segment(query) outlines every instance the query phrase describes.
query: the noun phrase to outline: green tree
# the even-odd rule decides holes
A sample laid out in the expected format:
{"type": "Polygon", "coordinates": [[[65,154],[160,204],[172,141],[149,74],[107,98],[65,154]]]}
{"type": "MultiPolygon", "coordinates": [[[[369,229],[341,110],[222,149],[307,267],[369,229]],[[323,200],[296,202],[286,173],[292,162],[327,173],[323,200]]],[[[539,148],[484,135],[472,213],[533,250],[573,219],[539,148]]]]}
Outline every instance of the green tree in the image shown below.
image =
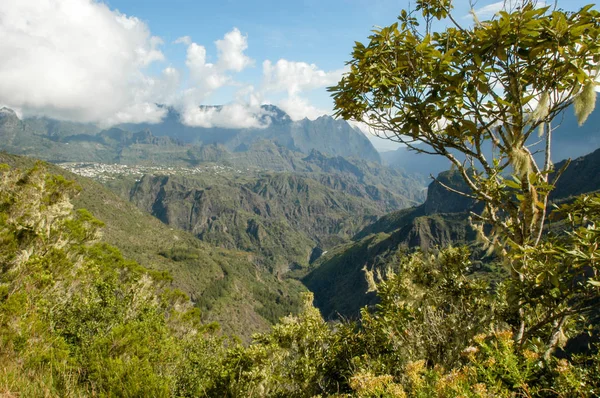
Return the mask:
{"type": "MultiPolygon", "coordinates": [[[[472,215],[483,241],[505,254],[512,273],[513,287],[509,298],[515,341],[522,342],[526,332],[522,293],[518,288],[528,278],[527,257],[512,254],[539,245],[546,220],[548,197],[562,170],[554,171],[551,160],[552,120],[573,103],[581,124],[594,108],[596,82],[600,57],[600,14],[589,5],[574,13],[537,7],[534,0],[523,0],[512,7],[501,11],[488,22],[475,19],[473,27],[462,27],[453,16],[451,0],[417,0],[414,12],[402,11],[397,23],[374,31],[367,45],[356,43],[349,71],[336,86],[330,88],[333,94],[337,116],[364,122],[381,136],[401,143],[418,152],[446,156],[462,175],[470,190],[461,194],[484,202],[484,212],[472,215]],[[448,20],[451,26],[440,32],[433,31],[436,21],[448,20]],[[486,235],[482,229],[485,224],[492,226],[492,234],[486,235]],[[537,151],[544,153],[541,162],[533,155],[537,151]]],[[[554,339],[549,336],[547,343],[552,347],[554,339]]]]}

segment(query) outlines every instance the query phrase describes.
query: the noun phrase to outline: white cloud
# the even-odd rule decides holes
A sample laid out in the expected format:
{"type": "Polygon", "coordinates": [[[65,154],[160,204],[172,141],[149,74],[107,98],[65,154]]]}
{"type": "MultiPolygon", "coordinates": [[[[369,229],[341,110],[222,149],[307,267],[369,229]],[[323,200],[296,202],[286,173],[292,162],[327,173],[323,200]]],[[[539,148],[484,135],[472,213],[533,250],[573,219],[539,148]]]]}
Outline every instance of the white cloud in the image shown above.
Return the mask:
{"type": "Polygon", "coordinates": [[[497,13],[503,9],[505,5],[505,1],[503,0],[482,7],[474,10],[474,12],[478,18],[483,20],[488,19],[492,17],[497,13]]]}
{"type": "Polygon", "coordinates": [[[25,115],[45,115],[61,119],[91,121],[131,119],[138,120],[147,117],[154,120],[158,110],[152,98],[145,98],[143,93],[149,90],[143,70],[148,64],[165,59],[159,47],[162,43],[161,38],[153,37],[145,24],[138,19],[110,10],[106,5],[90,0],[18,0],[4,3],[0,15],[0,49],[3,59],[0,63],[0,102],[22,110],[25,115]]]}
{"type": "Polygon", "coordinates": [[[315,64],[311,64],[280,59],[274,65],[270,60],[263,61],[263,75],[262,92],[267,93],[271,92],[278,93],[285,92],[287,96],[276,104],[289,114],[292,120],[300,120],[305,118],[314,119],[320,116],[331,113],[331,111],[318,108],[313,105],[301,95],[304,92],[316,89],[320,89],[337,83],[347,68],[335,70],[327,72],[318,68],[315,64]]]}
{"type": "Polygon", "coordinates": [[[167,110],[157,104],[174,105],[182,114],[183,122],[193,125],[230,127],[264,127],[267,119],[260,106],[271,93],[276,98],[285,97],[277,103],[296,120],[306,117],[313,118],[331,112],[312,106],[302,93],[335,84],[345,70],[323,71],[313,64],[283,60],[263,62],[263,81],[257,90],[235,80],[238,73],[255,64],[247,54],[248,37],[235,27],[214,43],[216,51],[212,60],[205,46],[193,41],[190,36],[178,37],[172,44],[184,44],[186,48],[185,73],[169,65],[158,75],[149,72],[149,66],[166,59],[161,49],[164,41],[152,35],[145,23],[133,16],[127,16],[95,0],[19,0],[4,2],[0,14],[0,55],[0,102],[26,116],[42,115],[58,119],[91,122],[107,125],[122,123],[159,122],[167,110]],[[197,106],[206,103],[215,92],[226,86],[242,86],[233,101],[220,110],[197,106]]]}
{"type": "Polygon", "coordinates": [[[161,76],[156,78],[154,77],[140,76],[141,84],[133,88],[132,94],[133,98],[132,103],[119,110],[112,116],[100,121],[103,126],[109,126],[121,123],[140,123],[144,122],[155,123],[159,123],[166,114],[168,110],[155,104],[170,104],[176,102],[178,97],[178,88],[180,84],[180,74],[174,67],[167,67],[162,72],[161,76]],[[147,100],[152,98],[152,103],[147,100]]]}
{"type": "Polygon", "coordinates": [[[189,46],[192,42],[192,40],[190,36],[184,36],[177,38],[174,42],[173,40],[173,44],[184,44],[189,46]]]}
{"type": "Polygon", "coordinates": [[[305,118],[312,120],[324,115],[332,113],[326,110],[317,108],[311,104],[305,99],[295,95],[291,95],[276,104],[289,115],[292,120],[301,120],[305,118]]]}
{"type": "Polygon", "coordinates": [[[253,60],[244,54],[244,51],[248,48],[247,37],[242,35],[240,31],[236,28],[226,34],[222,40],[218,40],[215,42],[218,52],[218,65],[220,69],[227,70],[232,70],[238,72],[253,64],[253,60]]]}
{"type": "Polygon", "coordinates": [[[192,107],[186,108],[182,114],[182,122],[187,125],[192,126],[208,128],[212,127],[233,128],[264,128],[269,126],[270,118],[264,118],[264,116],[268,116],[266,112],[260,108],[251,106],[249,104],[233,103],[219,107],[192,107]]]}
{"type": "Polygon", "coordinates": [[[207,63],[207,56],[205,47],[201,46],[196,43],[191,43],[188,47],[187,52],[186,65],[189,70],[191,79],[193,84],[204,93],[207,95],[226,84],[231,79],[226,75],[222,71],[212,63],[207,63]]]}
{"type": "Polygon", "coordinates": [[[291,96],[296,95],[303,91],[325,87],[337,83],[343,74],[348,69],[341,69],[328,72],[321,70],[314,64],[310,64],[303,62],[297,62],[280,59],[274,66],[271,61],[267,60],[263,62],[263,83],[265,91],[285,91],[291,96]]]}
{"type": "MultiPolygon", "coordinates": [[[[237,28],[233,28],[233,30],[225,34],[224,38],[215,42],[218,54],[217,63],[212,63],[208,62],[207,52],[205,47],[194,42],[189,43],[187,50],[186,65],[189,71],[192,86],[185,90],[181,102],[186,109],[194,107],[206,100],[213,92],[224,86],[236,84],[233,78],[229,71],[240,72],[247,67],[253,64],[253,60],[246,56],[244,52],[247,48],[247,38],[241,34],[237,28]]],[[[182,39],[181,42],[186,41],[182,39]]]]}
{"type": "Polygon", "coordinates": [[[110,126],[121,123],[140,123],[145,122],[154,123],[158,123],[163,119],[167,112],[167,110],[156,105],[145,102],[131,104],[130,105],[121,110],[117,111],[113,116],[100,123],[103,125],[110,126]]]}

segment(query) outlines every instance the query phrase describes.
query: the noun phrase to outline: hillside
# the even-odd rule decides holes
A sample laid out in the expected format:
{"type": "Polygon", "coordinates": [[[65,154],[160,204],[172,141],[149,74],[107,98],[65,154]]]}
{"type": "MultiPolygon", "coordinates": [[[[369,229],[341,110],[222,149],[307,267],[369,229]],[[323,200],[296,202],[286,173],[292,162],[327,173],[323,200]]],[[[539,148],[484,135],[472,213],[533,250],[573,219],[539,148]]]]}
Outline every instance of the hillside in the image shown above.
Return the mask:
{"type": "MultiPolygon", "coordinates": [[[[561,177],[557,186],[551,195],[551,198],[558,199],[574,196],[584,193],[595,191],[600,189],[600,173],[597,172],[600,170],[600,148],[591,153],[574,159],[573,159],[561,177]]],[[[564,166],[565,160],[554,165],[556,170],[560,170],[564,166]]]]}
{"type": "MultiPolygon", "coordinates": [[[[278,275],[295,269],[304,268],[321,252],[349,239],[357,232],[383,214],[418,203],[386,188],[383,183],[388,176],[375,176],[340,158],[326,158],[314,152],[311,156],[320,158],[327,173],[315,165],[311,166],[313,171],[300,173],[274,172],[251,174],[232,171],[215,174],[205,173],[190,175],[157,175],[148,174],[138,178],[120,178],[104,182],[121,195],[168,225],[191,232],[202,240],[226,248],[234,248],[257,254],[256,259],[278,275]],[[350,173],[339,168],[337,172],[327,166],[327,161],[344,164],[351,169],[350,173]],[[370,179],[379,184],[375,185],[366,184],[370,179]]],[[[408,193],[411,182],[399,180],[394,184],[408,193]]],[[[311,162],[304,162],[306,168],[311,162]]]]}
{"type": "MultiPolygon", "coordinates": [[[[334,248],[313,264],[312,271],[303,279],[303,283],[315,294],[315,304],[322,312],[326,319],[333,319],[339,316],[355,317],[362,306],[375,303],[376,295],[369,288],[365,275],[365,270],[385,273],[389,270],[394,270],[402,255],[416,248],[425,250],[457,244],[465,244],[474,240],[475,234],[467,222],[467,211],[475,204],[454,193],[449,193],[436,182],[432,182],[429,187],[426,201],[422,205],[389,213],[363,229],[354,236],[352,242],[334,248]]],[[[456,172],[444,172],[438,178],[444,183],[459,189],[463,188],[460,177],[456,172]]]]}
{"type": "MultiPolygon", "coordinates": [[[[95,181],[67,172],[63,169],[52,165],[47,165],[50,172],[63,175],[67,178],[75,180],[83,189],[74,202],[76,208],[86,208],[96,217],[105,223],[102,239],[120,249],[124,255],[152,269],[169,271],[173,278],[172,285],[186,292],[203,312],[203,321],[219,321],[226,333],[234,333],[247,340],[254,331],[265,330],[282,316],[297,310],[299,303],[299,293],[306,290],[295,280],[279,280],[255,263],[253,253],[217,248],[199,240],[191,234],[168,226],[119,197],[95,181]]],[[[0,153],[0,163],[5,163],[15,167],[26,168],[34,165],[34,159],[0,153]]]]}

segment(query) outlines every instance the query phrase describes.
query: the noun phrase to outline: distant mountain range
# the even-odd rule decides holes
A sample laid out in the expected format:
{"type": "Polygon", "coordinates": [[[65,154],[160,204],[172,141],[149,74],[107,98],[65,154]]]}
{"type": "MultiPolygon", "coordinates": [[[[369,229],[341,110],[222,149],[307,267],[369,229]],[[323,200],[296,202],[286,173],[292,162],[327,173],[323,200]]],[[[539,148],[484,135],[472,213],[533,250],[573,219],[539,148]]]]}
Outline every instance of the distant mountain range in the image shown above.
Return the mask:
{"type": "Polygon", "coordinates": [[[313,149],[331,155],[362,159],[380,163],[380,156],[367,138],[358,130],[345,121],[323,116],[313,121],[306,119],[293,122],[286,113],[273,105],[263,105],[262,110],[263,118],[267,118],[265,128],[234,129],[193,127],[183,124],[178,113],[170,107],[164,120],[156,124],[125,124],[104,130],[94,125],[53,120],[44,117],[19,119],[14,111],[4,108],[0,110],[0,149],[13,153],[27,155],[51,161],[88,161],[126,163],[156,162],[161,164],[193,162],[199,160],[189,156],[188,149],[192,154],[201,152],[200,147],[208,145],[220,145],[229,152],[244,153],[256,142],[270,140],[289,150],[308,154],[313,149]]]}
{"type": "MultiPolygon", "coordinates": [[[[443,157],[418,154],[403,147],[395,151],[378,153],[368,139],[357,129],[345,121],[323,116],[313,121],[309,120],[293,121],[285,112],[273,105],[262,105],[260,121],[268,126],[264,128],[233,129],[229,128],[208,128],[188,126],[181,122],[180,114],[172,108],[168,108],[166,117],[158,124],[123,124],[104,131],[95,125],[62,121],[41,117],[19,119],[14,111],[6,108],[0,109],[0,149],[13,153],[27,155],[55,162],[66,161],[89,161],[134,164],[144,163],[184,165],[207,161],[219,161],[229,158],[242,158],[254,144],[269,141],[293,152],[309,154],[314,148],[323,154],[361,159],[385,164],[413,174],[418,173],[427,178],[449,168],[449,161],[443,157]]],[[[572,109],[568,109],[555,119],[556,130],[553,135],[553,160],[578,157],[600,147],[600,110],[596,109],[583,126],[579,127],[572,109]]]]}

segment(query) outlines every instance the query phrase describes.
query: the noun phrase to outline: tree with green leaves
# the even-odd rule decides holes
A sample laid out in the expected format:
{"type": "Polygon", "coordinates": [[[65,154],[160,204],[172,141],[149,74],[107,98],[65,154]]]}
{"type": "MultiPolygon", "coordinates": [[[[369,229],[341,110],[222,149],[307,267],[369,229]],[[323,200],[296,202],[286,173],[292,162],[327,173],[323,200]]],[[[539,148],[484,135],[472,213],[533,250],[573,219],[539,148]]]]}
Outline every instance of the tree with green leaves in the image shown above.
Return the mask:
{"type": "MultiPolygon", "coordinates": [[[[504,8],[488,21],[480,21],[473,11],[473,26],[461,26],[452,15],[452,0],[417,0],[414,12],[402,11],[397,23],[374,31],[367,46],[357,42],[349,63],[350,71],[330,90],[333,94],[337,116],[367,123],[377,135],[404,144],[417,152],[446,156],[468,184],[470,191],[458,193],[483,202],[484,211],[471,215],[484,243],[506,256],[516,287],[528,278],[527,257],[510,255],[540,245],[546,219],[549,194],[563,170],[554,170],[551,158],[552,134],[556,127],[552,120],[573,104],[580,123],[584,122],[594,108],[600,57],[600,13],[589,5],[576,12],[567,12],[549,7],[539,7],[534,0],[506,2],[504,8]],[[449,26],[441,31],[435,31],[434,26],[446,21],[449,26]],[[484,234],[484,224],[492,227],[492,234],[484,234]]],[[[513,291],[509,299],[514,315],[512,322],[517,342],[522,342],[526,332],[521,291],[513,291]]],[[[554,337],[549,337],[547,343],[553,347],[554,337]]]]}

